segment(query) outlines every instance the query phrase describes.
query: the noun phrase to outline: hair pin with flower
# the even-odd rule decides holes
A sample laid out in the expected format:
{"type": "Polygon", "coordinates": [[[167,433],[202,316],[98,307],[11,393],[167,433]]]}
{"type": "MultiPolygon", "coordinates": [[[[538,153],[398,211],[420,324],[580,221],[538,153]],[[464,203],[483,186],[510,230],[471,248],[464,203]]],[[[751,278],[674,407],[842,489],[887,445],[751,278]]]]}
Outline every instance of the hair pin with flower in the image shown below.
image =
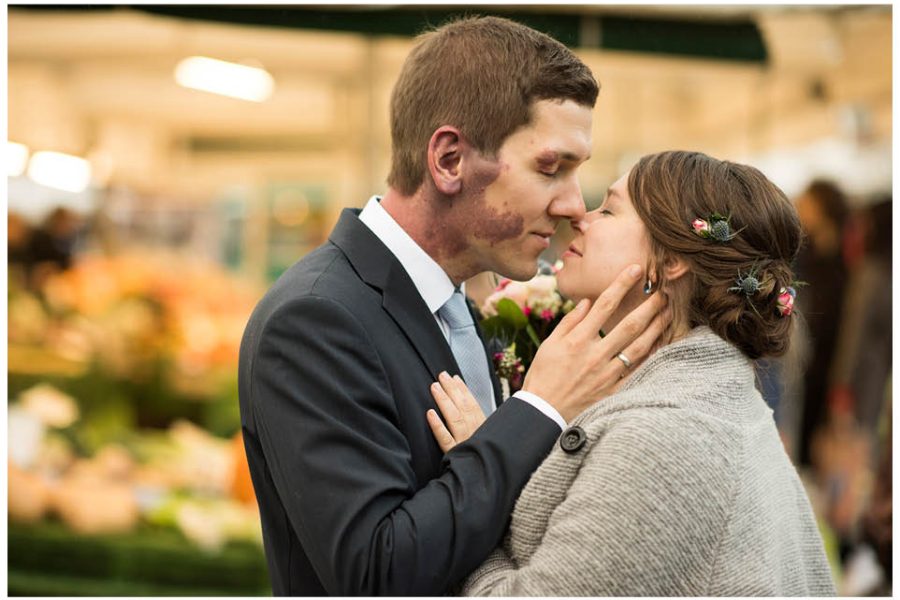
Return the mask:
{"type": "Polygon", "coordinates": [[[693,232],[703,239],[712,239],[723,243],[732,240],[737,234],[737,232],[733,232],[728,218],[717,213],[713,213],[708,219],[697,218],[692,221],[691,225],[693,232]]]}
{"type": "Polygon", "coordinates": [[[785,317],[791,315],[797,293],[794,287],[789,286],[780,288],[776,303],[777,309],[781,316],[785,317]]]}

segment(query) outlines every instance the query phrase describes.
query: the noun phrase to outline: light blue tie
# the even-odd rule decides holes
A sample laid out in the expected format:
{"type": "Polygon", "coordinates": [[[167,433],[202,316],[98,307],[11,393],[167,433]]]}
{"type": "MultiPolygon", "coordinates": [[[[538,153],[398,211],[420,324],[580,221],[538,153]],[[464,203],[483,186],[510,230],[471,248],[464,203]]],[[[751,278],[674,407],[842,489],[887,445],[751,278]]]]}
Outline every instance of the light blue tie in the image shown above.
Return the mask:
{"type": "Polygon", "coordinates": [[[482,408],[486,416],[494,412],[493,388],[488,369],[487,357],[481,341],[477,334],[476,329],[462,292],[457,290],[438,311],[438,315],[449,325],[450,330],[449,341],[452,353],[461,371],[461,376],[482,408]]]}

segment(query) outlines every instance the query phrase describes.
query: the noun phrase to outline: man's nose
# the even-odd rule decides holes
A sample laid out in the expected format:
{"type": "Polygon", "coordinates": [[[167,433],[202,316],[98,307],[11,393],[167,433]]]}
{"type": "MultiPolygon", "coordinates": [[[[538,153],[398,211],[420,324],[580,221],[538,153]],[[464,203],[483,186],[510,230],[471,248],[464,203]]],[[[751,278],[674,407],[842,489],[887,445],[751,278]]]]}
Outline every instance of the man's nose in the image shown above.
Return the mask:
{"type": "Polygon", "coordinates": [[[573,177],[569,183],[553,201],[548,210],[551,216],[568,219],[574,223],[583,219],[585,214],[585,206],[579,182],[577,178],[573,177]]]}

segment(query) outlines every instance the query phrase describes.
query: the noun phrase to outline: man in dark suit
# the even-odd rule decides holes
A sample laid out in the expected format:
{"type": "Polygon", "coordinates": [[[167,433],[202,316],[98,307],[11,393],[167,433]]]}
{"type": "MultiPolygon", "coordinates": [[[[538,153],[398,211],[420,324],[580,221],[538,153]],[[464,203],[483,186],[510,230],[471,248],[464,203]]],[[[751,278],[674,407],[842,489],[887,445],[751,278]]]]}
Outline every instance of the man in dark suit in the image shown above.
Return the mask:
{"type": "MultiPolygon", "coordinates": [[[[462,299],[463,281],[488,269],[519,280],[534,276],[537,259],[561,219],[581,219],[585,209],[575,171],[591,152],[591,114],[599,88],[589,69],[566,48],[545,35],[505,19],[475,18],[455,22],[421,36],[404,65],[391,99],[392,167],[384,197],[373,197],[362,211],[345,209],[328,242],[295,264],[274,284],[253,313],[243,339],[240,360],[240,404],[245,445],[261,515],[266,554],[275,595],[432,595],[446,593],[486,557],[500,540],[519,492],[571,419],[610,389],[630,361],[614,356],[624,350],[635,361],[649,349],[650,301],[632,316],[625,335],[597,337],[597,315],[613,308],[619,298],[612,294],[588,313],[586,305],[577,309],[595,333],[558,342],[550,356],[565,356],[566,369],[544,366],[517,395],[503,401],[473,315],[462,299]],[[460,373],[490,416],[472,437],[443,456],[429,429],[425,411],[436,407],[428,388],[442,372],[460,373]]],[[[633,286],[639,275],[622,275],[633,286]]]]}

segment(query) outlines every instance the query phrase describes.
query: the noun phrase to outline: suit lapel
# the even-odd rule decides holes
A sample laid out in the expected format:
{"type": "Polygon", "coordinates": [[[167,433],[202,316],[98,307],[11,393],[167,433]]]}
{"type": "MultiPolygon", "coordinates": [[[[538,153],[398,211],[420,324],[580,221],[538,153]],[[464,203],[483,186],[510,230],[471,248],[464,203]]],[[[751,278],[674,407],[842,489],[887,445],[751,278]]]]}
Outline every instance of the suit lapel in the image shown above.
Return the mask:
{"type": "Polygon", "coordinates": [[[383,308],[387,311],[404,332],[426,364],[435,381],[439,373],[445,370],[451,373],[459,373],[460,371],[447,341],[443,333],[403,267],[397,262],[389,274],[388,285],[384,290],[383,308]]]}
{"type": "Polygon", "coordinates": [[[435,381],[441,371],[460,373],[448,344],[435,319],[407,273],[398,260],[367,226],[358,220],[359,209],[345,209],[329,240],[342,250],[361,279],[382,293],[382,306],[402,330],[425,364],[435,381]]]}

